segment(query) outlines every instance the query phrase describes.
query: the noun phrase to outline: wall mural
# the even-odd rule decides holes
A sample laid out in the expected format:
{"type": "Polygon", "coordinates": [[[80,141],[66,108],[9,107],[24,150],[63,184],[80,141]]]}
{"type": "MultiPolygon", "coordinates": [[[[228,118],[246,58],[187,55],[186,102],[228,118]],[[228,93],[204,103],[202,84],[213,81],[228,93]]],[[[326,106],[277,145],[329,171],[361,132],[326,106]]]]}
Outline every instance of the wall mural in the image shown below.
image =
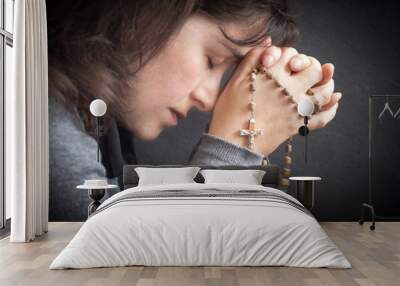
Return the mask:
{"type": "MultiPolygon", "coordinates": [[[[282,162],[273,162],[282,166],[282,187],[288,187],[291,171],[293,138],[298,135],[306,136],[318,129],[322,129],[334,119],[342,96],[334,87],[334,64],[317,61],[317,55],[307,55],[292,48],[299,38],[299,28],[285,1],[256,1],[250,6],[243,1],[234,5],[229,0],[223,1],[80,1],[48,1],[49,84],[50,182],[50,220],[85,220],[90,201],[85,190],[75,188],[87,180],[106,179],[109,185],[122,186],[122,169],[124,165],[147,163],[143,158],[151,158],[136,145],[151,144],[164,136],[179,130],[174,136],[176,143],[166,144],[156,150],[161,154],[151,163],[166,164],[162,157],[169,153],[174,158],[181,158],[180,164],[215,165],[253,165],[270,164],[269,157],[281,146],[287,146],[282,162]]],[[[119,189],[109,189],[108,196],[115,194],[119,189]]]]}
{"type": "Polygon", "coordinates": [[[386,98],[386,100],[384,106],[382,110],[378,116],[379,119],[383,119],[386,113],[391,114],[389,115],[395,119],[398,118],[400,118],[400,107],[399,107],[396,112],[396,109],[392,110],[392,109],[389,102],[388,96],[382,95],[382,96],[386,98]]]}

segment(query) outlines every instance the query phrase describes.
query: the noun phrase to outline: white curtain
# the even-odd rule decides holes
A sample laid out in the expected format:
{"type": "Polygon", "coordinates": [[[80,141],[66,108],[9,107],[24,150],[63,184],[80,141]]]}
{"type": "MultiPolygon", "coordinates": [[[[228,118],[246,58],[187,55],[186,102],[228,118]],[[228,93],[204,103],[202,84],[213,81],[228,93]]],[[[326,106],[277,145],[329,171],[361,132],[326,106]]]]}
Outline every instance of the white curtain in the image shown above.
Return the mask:
{"type": "Polygon", "coordinates": [[[11,188],[11,231],[10,242],[28,242],[48,231],[48,225],[48,74],[46,13],[45,0],[15,0],[14,45],[15,68],[14,73],[14,94],[6,98],[6,187],[11,188]]]}

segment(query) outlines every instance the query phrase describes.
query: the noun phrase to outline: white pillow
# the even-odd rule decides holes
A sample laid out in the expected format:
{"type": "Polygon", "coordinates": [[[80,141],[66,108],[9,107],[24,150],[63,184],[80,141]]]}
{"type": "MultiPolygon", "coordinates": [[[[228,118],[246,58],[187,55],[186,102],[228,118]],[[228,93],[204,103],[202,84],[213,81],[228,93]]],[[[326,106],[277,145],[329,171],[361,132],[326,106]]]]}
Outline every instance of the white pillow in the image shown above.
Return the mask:
{"type": "Polygon", "coordinates": [[[195,183],[194,179],[199,171],[201,167],[189,167],[167,168],[159,168],[155,167],[151,168],[143,167],[136,167],[135,170],[138,175],[139,179],[138,186],[151,185],[173,184],[186,183],[195,183]]]}
{"type": "Polygon", "coordinates": [[[231,170],[209,169],[205,169],[200,171],[205,180],[205,183],[229,183],[244,184],[248,184],[261,185],[263,177],[266,172],[262,170],[255,170],[251,169],[245,170],[231,170]]]}

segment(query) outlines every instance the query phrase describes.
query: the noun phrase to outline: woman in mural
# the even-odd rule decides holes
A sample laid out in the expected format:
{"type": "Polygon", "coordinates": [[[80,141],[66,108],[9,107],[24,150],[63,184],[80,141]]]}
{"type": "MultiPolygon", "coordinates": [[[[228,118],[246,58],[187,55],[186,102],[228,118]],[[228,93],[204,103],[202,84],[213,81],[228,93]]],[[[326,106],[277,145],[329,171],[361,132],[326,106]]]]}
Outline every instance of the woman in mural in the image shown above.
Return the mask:
{"type": "Polygon", "coordinates": [[[334,92],[332,64],[321,65],[315,58],[300,54],[291,47],[298,35],[298,31],[288,11],[286,1],[259,0],[245,1],[226,0],[208,1],[127,1],[66,1],[66,5],[48,3],[49,58],[50,189],[51,219],[75,220],[85,216],[86,194],[72,192],[74,186],[89,178],[108,177],[115,183],[121,177],[123,165],[136,163],[132,136],[145,140],[153,140],[166,128],[176,125],[179,119],[184,119],[192,108],[213,112],[209,127],[203,134],[199,143],[194,149],[190,164],[258,164],[288,138],[296,134],[303,121],[297,112],[296,105],[285,97],[278,96],[275,86],[260,84],[256,91],[257,127],[266,131],[256,137],[254,149],[248,149],[246,138],[239,135],[239,129],[246,127],[248,98],[247,94],[249,73],[255,66],[262,65],[299,99],[305,91],[311,88],[319,113],[313,116],[308,126],[312,130],[323,127],[334,118],[341,95],[334,92]],[[96,144],[92,117],[89,113],[90,101],[101,97],[107,104],[106,133],[101,142],[102,163],[96,161],[96,144]],[[221,80],[228,73],[233,74],[222,89],[221,80]]]}

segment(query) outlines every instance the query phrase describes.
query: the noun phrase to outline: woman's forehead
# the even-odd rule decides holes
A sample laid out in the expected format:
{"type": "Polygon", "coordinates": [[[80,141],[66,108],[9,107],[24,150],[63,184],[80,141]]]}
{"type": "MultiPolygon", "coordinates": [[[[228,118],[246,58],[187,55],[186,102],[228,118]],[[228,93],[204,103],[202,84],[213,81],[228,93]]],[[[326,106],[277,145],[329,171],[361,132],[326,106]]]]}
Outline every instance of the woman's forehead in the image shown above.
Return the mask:
{"type": "Polygon", "coordinates": [[[203,13],[197,13],[191,16],[192,19],[196,19],[204,24],[206,28],[208,27],[213,30],[223,31],[227,35],[232,38],[238,40],[243,40],[248,39],[261,34],[265,32],[269,17],[268,15],[261,17],[252,17],[240,19],[222,20],[215,19],[215,18],[203,13]]]}
{"type": "Polygon", "coordinates": [[[256,36],[260,34],[260,31],[265,30],[265,27],[261,27],[260,21],[256,24],[248,24],[248,21],[230,21],[224,22],[218,21],[208,15],[200,14],[200,13],[192,16],[188,22],[195,23],[192,32],[199,28],[204,32],[206,41],[216,42],[222,45],[234,56],[238,59],[241,60],[248,51],[255,46],[263,46],[267,47],[271,44],[271,40],[268,36],[261,40],[257,45],[248,46],[244,45],[240,45],[231,40],[239,41],[248,39],[256,36]]]}
{"type": "Polygon", "coordinates": [[[261,32],[265,30],[268,21],[267,17],[260,18],[254,19],[253,17],[249,19],[240,20],[220,21],[218,22],[220,27],[232,36],[243,39],[248,38],[261,32]]]}
{"type": "Polygon", "coordinates": [[[231,51],[233,55],[240,59],[244,57],[244,56],[249,50],[255,46],[260,46],[269,47],[272,43],[271,37],[267,36],[262,39],[258,44],[250,46],[243,45],[239,45],[233,42],[228,38],[232,38],[236,40],[245,40],[254,37],[259,31],[254,32],[254,28],[251,32],[248,28],[245,32],[240,26],[231,25],[228,29],[221,28],[221,32],[222,36],[220,42],[225,46],[231,51]]]}
{"type": "Polygon", "coordinates": [[[244,41],[250,39],[260,39],[257,42],[257,46],[269,46],[271,43],[271,39],[264,35],[267,28],[267,22],[265,18],[264,19],[260,19],[256,21],[252,20],[244,21],[239,21],[219,22],[219,28],[225,36],[229,42],[229,37],[238,41],[244,41]]]}

